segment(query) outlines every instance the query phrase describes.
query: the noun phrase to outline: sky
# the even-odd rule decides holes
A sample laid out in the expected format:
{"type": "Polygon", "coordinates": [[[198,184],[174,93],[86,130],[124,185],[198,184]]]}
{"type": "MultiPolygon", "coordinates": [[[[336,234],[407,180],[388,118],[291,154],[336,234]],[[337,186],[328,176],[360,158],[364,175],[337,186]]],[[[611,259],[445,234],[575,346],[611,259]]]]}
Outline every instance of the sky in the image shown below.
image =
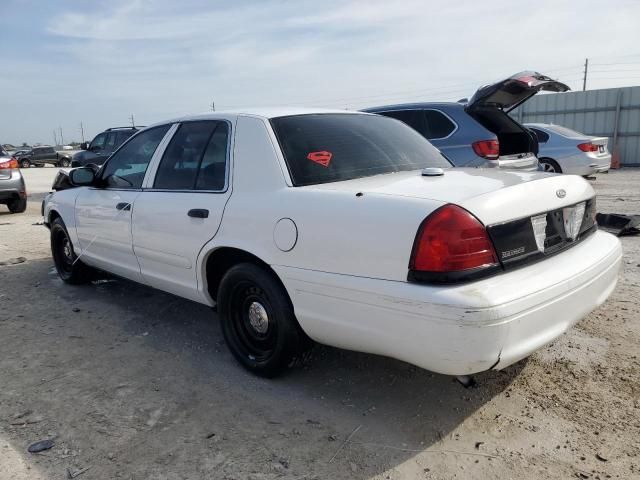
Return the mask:
{"type": "Polygon", "coordinates": [[[136,124],[149,124],[186,114],[210,111],[214,101],[216,110],[275,105],[356,108],[414,101],[452,101],[471,96],[479,86],[523,70],[536,70],[565,82],[573,89],[581,89],[585,57],[590,61],[587,89],[640,85],[640,1],[556,1],[515,2],[511,0],[458,1],[298,0],[294,1],[136,0],[0,0],[0,143],[54,143],[53,131],[62,131],[65,142],[81,141],[81,121],[86,141],[107,127],[128,125],[132,114],[136,124]]]}

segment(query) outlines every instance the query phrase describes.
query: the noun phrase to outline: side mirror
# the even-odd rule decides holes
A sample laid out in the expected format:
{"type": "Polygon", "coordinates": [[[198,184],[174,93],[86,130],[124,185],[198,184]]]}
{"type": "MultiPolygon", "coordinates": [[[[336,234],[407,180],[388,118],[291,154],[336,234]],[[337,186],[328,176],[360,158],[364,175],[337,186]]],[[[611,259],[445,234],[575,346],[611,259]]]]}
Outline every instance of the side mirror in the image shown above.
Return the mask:
{"type": "Polygon", "coordinates": [[[86,167],[79,167],[69,171],[69,180],[73,186],[88,186],[92,185],[95,181],[96,177],[94,170],[90,168],[86,167]]]}
{"type": "Polygon", "coordinates": [[[83,150],[88,150],[89,146],[89,142],[84,142],[80,144],[80,149],[83,150]]]}

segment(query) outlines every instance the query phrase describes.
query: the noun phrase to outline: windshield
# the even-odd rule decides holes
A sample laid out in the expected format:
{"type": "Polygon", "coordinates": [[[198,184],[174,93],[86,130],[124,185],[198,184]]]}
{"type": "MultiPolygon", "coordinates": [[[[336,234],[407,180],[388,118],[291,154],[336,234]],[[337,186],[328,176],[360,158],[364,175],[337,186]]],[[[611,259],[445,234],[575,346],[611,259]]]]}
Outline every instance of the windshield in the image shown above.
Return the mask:
{"type": "Polygon", "coordinates": [[[346,180],[400,171],[418,170],[427,167],[451,167],[450,163],[443,157],[441,153],[419,134],[398,120],[382,116],[359,114],[311,114],[272,118],[271,123],[279,142],[293,182],[295,186],[301,186],[346,180]]]}

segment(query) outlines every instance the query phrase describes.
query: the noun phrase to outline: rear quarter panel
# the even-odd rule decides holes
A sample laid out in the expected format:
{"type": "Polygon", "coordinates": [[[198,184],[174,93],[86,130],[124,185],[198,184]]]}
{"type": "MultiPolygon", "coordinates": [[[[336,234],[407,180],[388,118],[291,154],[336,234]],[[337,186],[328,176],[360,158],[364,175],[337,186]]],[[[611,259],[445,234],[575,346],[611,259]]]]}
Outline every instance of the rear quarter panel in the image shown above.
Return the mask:
{"type": "Polygon", "coordinates": [[[433,145],[440,149],[455,166],[460,167],[468,167],[487,166],[486,160],[476,155],[471,146],[471,144],[479,140],[484,140],[495,139],[496,135],[485,128],[466,113],[462,105],[454,105],[449,107],[445,106],[433,107],[434,109],[442,111],[454,120],[458,127],[456,131],[449,137],[444,139],[436,139],[430,140],[433,145]]]}

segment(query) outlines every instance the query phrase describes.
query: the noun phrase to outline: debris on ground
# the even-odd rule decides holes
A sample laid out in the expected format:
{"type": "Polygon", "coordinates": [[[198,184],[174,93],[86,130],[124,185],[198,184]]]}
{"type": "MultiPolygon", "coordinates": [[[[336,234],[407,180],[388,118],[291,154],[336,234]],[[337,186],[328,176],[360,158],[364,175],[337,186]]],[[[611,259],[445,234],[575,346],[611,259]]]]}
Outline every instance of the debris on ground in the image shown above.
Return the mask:
{"type": "Polygon", "coordinates": [[[71,468],[67,468],[67,475],[69,479],[72,479],[77,477],[81,475],[90,469],[92,467],[87,467],[76,470],[72,470],[71,468]]]}
{"type": "Polygon", "coordinates": [[[3,261],[0,261],[0,266],[16,265],[17,264],[23,263],[27,261],[26,257],[17,257],[15,258],[11,258],[7,260],[3,261]]]}
{"type": "Polygon", "coordinates": [[[596,222],[601,229],[616,235],[618,236],[631,235],[635,235],[640,233],[640,215],[629,215],[610,213],[609,214],[597,213],[596,216],[596,222]]]}
{"type": "Polygon", "coordinates": [[[45,439],[47,440],[42,440],[31,444],[28,448],[28,452],[31,453],[36,453],[51,449],[54,445],[54,443],[53,439],[45,439]]]}

